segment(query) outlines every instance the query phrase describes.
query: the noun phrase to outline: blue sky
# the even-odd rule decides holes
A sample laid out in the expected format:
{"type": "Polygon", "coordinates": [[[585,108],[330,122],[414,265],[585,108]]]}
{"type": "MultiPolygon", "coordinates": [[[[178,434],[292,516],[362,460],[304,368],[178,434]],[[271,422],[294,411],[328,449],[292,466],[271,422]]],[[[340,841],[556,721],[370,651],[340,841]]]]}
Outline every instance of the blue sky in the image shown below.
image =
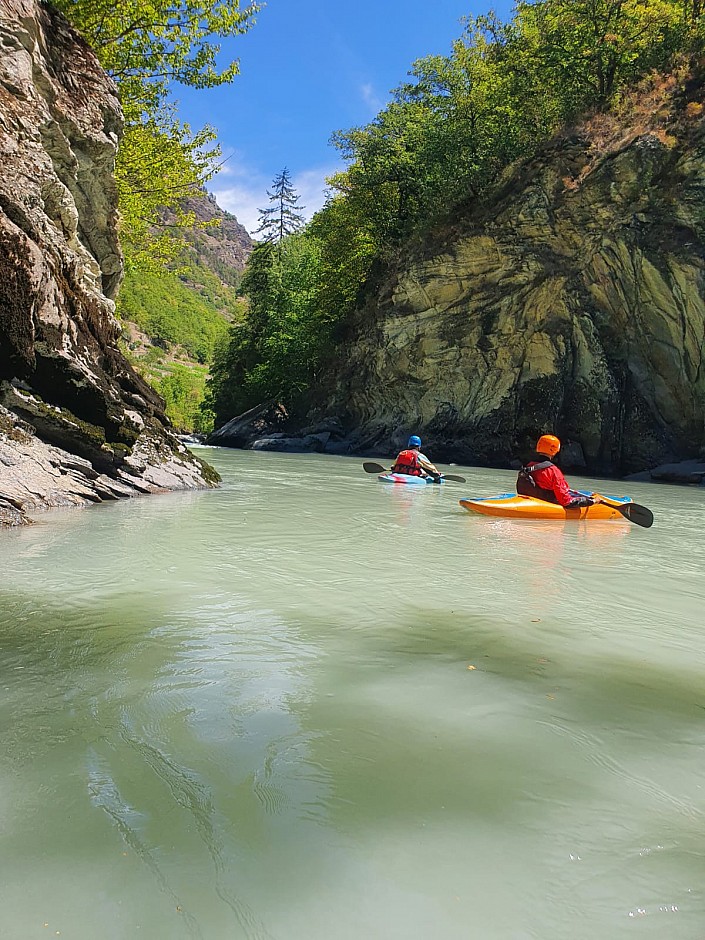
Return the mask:
{"type": "MultiPolygon", "coordinates": [[[[175,88],[180,117],[195,129],[209,123],[215,127],[226,161],[220,173],[207,184],[221,206],[234,214],[252,232],[257,226],[257,209],[268,205],[267,191],[275,175],[288,166],[308,218],[324,201],[325,177],[341,166],[337,153],[327,142],[334,131],[368,123],[388,101],[390,91],[404,80],[413,61],[426,55],[450,52],[452,40],[462,35],[461,17],[487,12],[491,4],[469,0],[303,0],[268,0],[249,34],[222,42],[222,59],[239,58],[241,73],[230,86],[203,90],[175,88]]],[[[510,5],[504,0],[493,6],[503,18],[509,14],[510,5]]]]}

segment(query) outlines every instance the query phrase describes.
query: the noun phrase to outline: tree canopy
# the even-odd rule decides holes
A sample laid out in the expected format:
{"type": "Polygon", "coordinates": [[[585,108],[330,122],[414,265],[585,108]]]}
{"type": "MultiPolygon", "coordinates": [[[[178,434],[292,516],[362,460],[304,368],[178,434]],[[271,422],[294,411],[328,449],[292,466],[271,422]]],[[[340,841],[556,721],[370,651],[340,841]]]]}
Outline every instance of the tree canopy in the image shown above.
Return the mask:
{"type": "Polygon", "coordinates": [[[460,202],[482,197],[511,161],[532,152],[565,123],[592,108],[608,108],[624,87],[652,69],[663,68],[693,39],[692,6],[681,0],[541,0],[518,3],[513,19],[505,24],[492,14],[466,19],[463,34],[453,45],[450,56],[430,56],[415,62],[409,78],[394,91],[391,101],[368,126],[335,133],[332,141],[350,166],[330,181],[355,211],[360,212],[380,243],[395,245],[460,202]]]}
{"type": "Polygon", "coordinates": [[[220,69],[216,63],[220,47],[214,39],[246,33],[261,5],[253,1],[242,10],[240,0],[95,0],[56,0],[56,5],[76,27],[95,51],[105,69],[119,84],[128,124],[147,115],[153,116],[168,96],[169,84],[175,82],[198,88],[212,87],[230,82],[239,71],[238,60],[233,60],[220,69]]]}

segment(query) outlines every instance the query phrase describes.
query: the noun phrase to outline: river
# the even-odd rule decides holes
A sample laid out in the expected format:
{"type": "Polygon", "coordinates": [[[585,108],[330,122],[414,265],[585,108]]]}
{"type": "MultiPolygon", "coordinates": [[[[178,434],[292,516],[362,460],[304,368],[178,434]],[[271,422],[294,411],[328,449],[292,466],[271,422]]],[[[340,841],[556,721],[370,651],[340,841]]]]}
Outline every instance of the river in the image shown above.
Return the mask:
{"type": "MultiPolygon", "coordinates": [[[[225,480],[218,491],[171,494],[46,515],[33,527],[0,533],[0,755],[0,934],[13,940],[61,935],[72,940],[145,937],[268,940],[515,940],[702,939],[705,935],[705,684],[703,488],[610,483],[652,509],[657,520],[649,531],[626,522],[562,523],[492,519],[466,513],[456,499],[510,490],[513,473],[455,467],[469,482],[419,488],[381,485],[355,459],[203,449],[225,480]]],[[[605,482],[570,480],[605,491],[605,482]]]]}

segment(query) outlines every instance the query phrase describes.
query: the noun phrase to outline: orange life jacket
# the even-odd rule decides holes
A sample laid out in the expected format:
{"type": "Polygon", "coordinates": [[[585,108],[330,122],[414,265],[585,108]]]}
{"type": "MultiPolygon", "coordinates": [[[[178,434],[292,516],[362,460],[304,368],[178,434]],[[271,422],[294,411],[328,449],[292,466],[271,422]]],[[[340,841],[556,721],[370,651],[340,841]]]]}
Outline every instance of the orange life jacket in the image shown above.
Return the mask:
{"type": "Polygon", "coordinates": [[[408,449],[400,452],[392,469],[392,473],[398,473],[415,476],[422,476],[422,470],[419,463],[418,452],[412,449],[408,449]]]}

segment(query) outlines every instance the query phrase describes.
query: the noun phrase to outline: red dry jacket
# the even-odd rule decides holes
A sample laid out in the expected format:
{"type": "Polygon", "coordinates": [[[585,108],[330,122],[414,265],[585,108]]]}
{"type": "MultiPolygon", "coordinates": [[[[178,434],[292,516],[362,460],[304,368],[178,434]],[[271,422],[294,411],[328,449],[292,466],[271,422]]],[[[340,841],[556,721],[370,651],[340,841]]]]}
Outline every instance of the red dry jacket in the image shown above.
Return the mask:
{"type": "Polygon", "coordinates": [[[517,492],[523,495],[530,495],[556,502],[565,508],[574,499],[576,494],[571,491],[563,474],[554,464],[547,460],[540,461],[532,460],[522,467],[517,484],[517,492]],[[544,494],[537,492],[531,492],[531,486],[522,485],[524,480],[533,482],[538,490],[543,490],[544,494]],[[542,469],[536,469],[539,465],[542,469]]]}

